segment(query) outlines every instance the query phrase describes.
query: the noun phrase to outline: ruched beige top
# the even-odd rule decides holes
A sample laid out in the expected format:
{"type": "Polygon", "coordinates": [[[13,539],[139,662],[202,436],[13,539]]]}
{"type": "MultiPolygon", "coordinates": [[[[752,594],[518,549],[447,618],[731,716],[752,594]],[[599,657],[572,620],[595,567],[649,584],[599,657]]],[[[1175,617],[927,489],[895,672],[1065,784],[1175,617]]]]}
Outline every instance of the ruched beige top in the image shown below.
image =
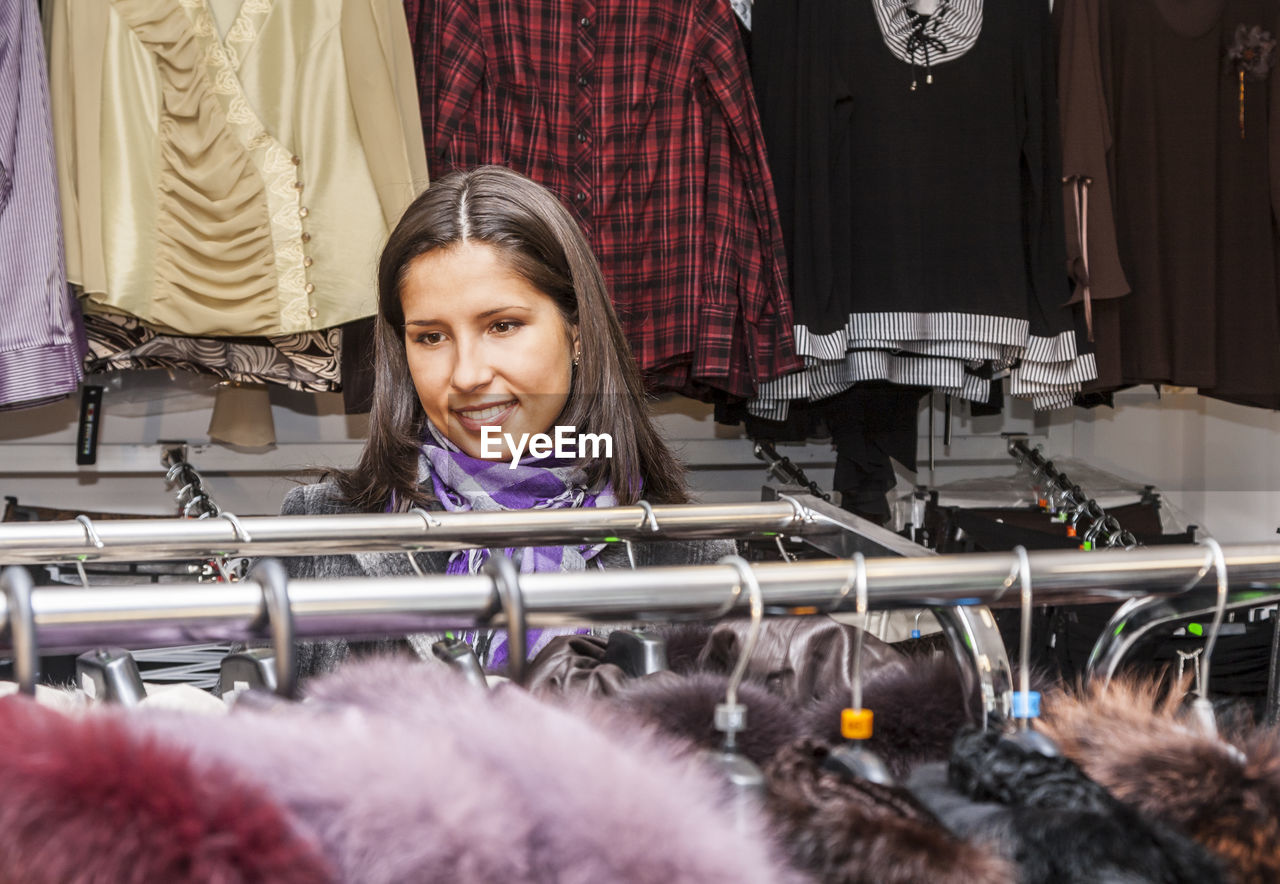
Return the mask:
{"type": "Polygon", "coordinates": [[[277,335],[316,330],[374,314],[376,254],[405,207],[428,183],[410,45],[401,0],[117,0],[88,3],[59,0],[51,18],[51,80],[69,276],[96,306],[129,313],[159,328],[200,336],[277,335]]]}

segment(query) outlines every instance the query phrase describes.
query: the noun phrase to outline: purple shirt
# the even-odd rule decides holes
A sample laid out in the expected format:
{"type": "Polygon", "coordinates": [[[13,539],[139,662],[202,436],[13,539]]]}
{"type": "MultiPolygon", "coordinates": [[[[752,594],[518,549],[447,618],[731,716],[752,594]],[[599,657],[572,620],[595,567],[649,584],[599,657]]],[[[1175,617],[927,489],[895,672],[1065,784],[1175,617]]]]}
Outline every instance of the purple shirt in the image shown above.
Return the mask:
{"type": "Polygon", "coordinates": [[[78,307],[67,286],[43,38],[36,0],[0,0],[0,318],[0,409],[33,405],[74,392],[83,377],[84,338],[78,307]]]}

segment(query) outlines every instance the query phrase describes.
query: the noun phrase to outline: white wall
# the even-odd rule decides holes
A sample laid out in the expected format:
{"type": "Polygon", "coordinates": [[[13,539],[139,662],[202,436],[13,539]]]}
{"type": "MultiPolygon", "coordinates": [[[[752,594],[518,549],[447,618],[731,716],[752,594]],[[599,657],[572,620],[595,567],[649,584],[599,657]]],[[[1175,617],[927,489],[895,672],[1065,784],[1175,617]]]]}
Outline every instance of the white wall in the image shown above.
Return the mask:
{"type": "Polygon", "coordinates": [[[1110,470],[1159,487],[1170,502],[1180,507],[1192,523],[1200,524],[1220,540],[1235,542],[1266,542],[1280,540],[1276,533],[1280,520],[1280,413],[1230,404],[1191,394],[1167,393],[1159,398],[1150,387],[1118,394],[1116,410],[1102,409],[1080,415],[1074,424],[1073,454],[1110,470]]]}
{"type": "MultiPolygon", "coordinates": [[[[172,493],[164,488],[160,442],[184,439],[210,490],[223,507],[239,514],[275,513],[286,490],[310,468],[347,465],[355,459],[365,434],[365,418],[342,415],[341,396],[270,391],[277,445],[269,450],[239,451],[210,441],[207,432],[213,401],[211,381],[153,372],[124,376],[106,391],[98,465],[89,468],[74,465],[78,401],[70,400],[37,409],[0,414],[0,495],[15,495],[23,502],[75,509],[162,514],[172,510],[172,493]]],[[[1156,485],[1183,520],[1202,525],[1220,539],[1233,542],[1274,540],[1280,521],[1280,414],[1217,402],[1192,395],[1167,395],[1161,400],[1149,389],[1119,394],[1116,409],[1076,410],[1037,416],[1020,403],[1002,417],[973,419],[962,405],[955,410],[952,445],[943,448],[941,397],[935,397],[935,484],[983,476],[1011,476],[1014,471],[1000,432],[1028,433],[1051,458],[1072,457],[1142,483],[1156,485]]],[[[755,501],[767,476],[739,428],[716,425],[709,407],[676,396],[654,404],[660,427],[691,468],[691,483],[704,501],[755,501]]],[[[835,457],[827,443],[780,447],[825,488],[830,488],[835,457]]],[[[921,413],[921,473],[900,478],[904,490],[914,481],[929,483],[927,413],[921,413]]]]}

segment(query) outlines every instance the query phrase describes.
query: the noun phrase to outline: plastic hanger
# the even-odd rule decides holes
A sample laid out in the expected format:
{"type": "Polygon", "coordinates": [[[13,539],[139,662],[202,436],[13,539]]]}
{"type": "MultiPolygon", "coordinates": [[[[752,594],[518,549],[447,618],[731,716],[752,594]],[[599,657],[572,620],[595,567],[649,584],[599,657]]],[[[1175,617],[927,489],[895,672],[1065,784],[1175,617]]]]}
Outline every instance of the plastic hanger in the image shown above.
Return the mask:
{"type": "Polygon", "coordinates": [[[489,575],[493,582],[495,591],[505,618],[508,637],[508,677],[517,684],[523,684],[527,661],[527,623],[521,588],[519,584],[519,571],[510,558],[503,554],[493,553],[483,567],[483,573],[489,575]]]}
{"type": "Polygon", "coordinates": [[[229,697],[242,690],[267,689],[286,699],[294,699],[297,691],[297,672],[294,621],[287,590],[288,578],[283,565],[278,559],[268,558],[259,561],[249,574],[249,579],[257,581],[263,590],[263,611],[250,627],[255,630],[270,630],[271,648],[250,648],[227,656],[222,661],[219,677],[219,696],[229,697]]]}
{"type": "MultiPolygon", "coordinates": [[[[852,582],[855,592],[855,609],[858,619],[853,648],[851,706],[841,711],[841,732],[845,739],[841,744],[833,748],[823,762],[823,767],[853,779],[863,780],[882,785],[893,785],[893,777],[881,758],[865,746],[865,741],[871,738],[873,731],[873,712],[862,705],[862,673],[861,669],[863,640],[868,622],[868,595],[865,557],[860,553],[854,553],[852,582]]],[[[847,595],[847,584],[840,597],[847,595]]]]}
{"type": "Polygon", "coordinates": [[[641,631],[617,630],[609,634],[602,662],[618,666],[623,672],[632,677],[639,677],[669,669],[665,639],[658,635],[641,631]]]}
{"type": "MultiPolygon", "coordinates": [[[[136,705],[146,697],[146,689],[135,660],[130,652],[121,648],[110,647],[92,650],[79,655],[76,660],[76,681],[82,691],[92,699],[128,706],[136,705]]],[[[76,518],[85,528],[87,539],[98,548],[104,546],[88,516],[81,515],[76,518]]],[[[81,557],[77,557],[74,563],[83,588],[91,588],[81,557]]]]}
{"type": "Polygon", "coordinates": [[[1010,580],[1016,575],[1019,584],[1021,609],[1019,651],[1019,689],[1013,693],[1013,704],[1012,715],[1016,723],[1016,730],[1003,738],[1024,749],[1052,757],[1061,755],[1061,750],[1053,740],[1029,726],[1030,720],[1039,716],[1041,696],[1030,689],[1030,651],[1033,604],[1031,573],[1029,558],[1025,547],[1017,546],[1013,551],[1016,557],[1010,580]]]}
{"type": "Polygon", "coordinates": [[[31,597],[33,585],[30,575],[23,567],[11,566],[0,572],[0,590],[7,602],[6,630],[12,650],[14,674],[21,693],[34,697],[39,674],[39,655],[35,620],[31,597]]]}
{"type": "Polygon", "coordinates": [[[727,610],[736,604],[745,585],[749,598],[751,622],[741,651],[729,678],[725,701],[715,707],[714,720],[716,729],[724,734],[721,750],[704,750],[700,756],[719,773],[728,784],[730,807],[740,831],[747,831],[752,813],[765,794],[765,779],[759,767],[737,750],[736,734],[747,727],[747,708],[738,703],[737,692],[757,643],[763,620],[763,594],[753,571],[747,562],[739,556],[731,555],[720,559],[717,563],[730,565],[739,573],[727,610]]]}
{"type": "Polygon", "coordinates": [[[475,687],[488,690],[488,683],[478,658],[472,646],[460,639],[447,637],[433,643],[431,647],[433,655],[459,674],[475,687]]]}
{"type": "Polygon", "coordinates": [[[93,700],[127,706],[135,706],[148,695],[136,662],[130,652],[121,648],[109,647],[96,649],[79,655],[76,660],[76,680],[82,691],[93,700]]]}

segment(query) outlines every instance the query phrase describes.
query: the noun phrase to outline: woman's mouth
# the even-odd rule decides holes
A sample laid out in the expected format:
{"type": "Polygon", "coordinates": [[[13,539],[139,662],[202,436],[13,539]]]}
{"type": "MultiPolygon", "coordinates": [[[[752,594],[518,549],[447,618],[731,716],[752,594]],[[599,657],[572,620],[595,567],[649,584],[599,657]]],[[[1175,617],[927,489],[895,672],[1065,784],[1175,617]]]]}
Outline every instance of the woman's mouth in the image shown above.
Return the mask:
{"type": "Polygon", "coordinates": [[[464,429],[473,432],[479,432],[482,427],[502,424],[518,404],[516,399],[506,401],[462,408],[451,409],[459,423],[464,429]]]}

